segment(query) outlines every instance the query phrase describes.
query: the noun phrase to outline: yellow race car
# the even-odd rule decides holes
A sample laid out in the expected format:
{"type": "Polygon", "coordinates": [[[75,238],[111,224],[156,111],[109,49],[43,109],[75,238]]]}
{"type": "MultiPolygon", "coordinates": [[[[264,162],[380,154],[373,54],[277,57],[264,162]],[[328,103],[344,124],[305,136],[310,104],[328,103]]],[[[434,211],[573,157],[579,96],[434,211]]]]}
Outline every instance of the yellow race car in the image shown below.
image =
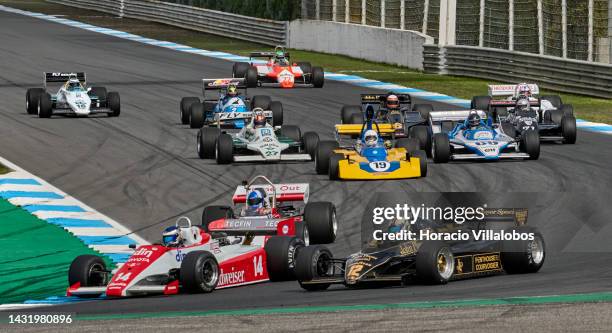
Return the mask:
{"type": "Polygon", "coordinates": [[[394,145],[391,140],[385,140],[384,136],[389,138],[395,130],[392,124],[378,124],[370,120],[360,124],[342,124],[335,127],[337,141],[320,141],[315,154],[315,167],[318,174],[328,174],[331,180],[341,179],[354,180],[399,179],[423,177],[427,175],[427,162],[426,153],[419,149],[419,142],[413,138],[403,138],[395,140],[394,145]],[[357,139],[349,145],[341,145],[341,138],[348,137],[357,139]]]}

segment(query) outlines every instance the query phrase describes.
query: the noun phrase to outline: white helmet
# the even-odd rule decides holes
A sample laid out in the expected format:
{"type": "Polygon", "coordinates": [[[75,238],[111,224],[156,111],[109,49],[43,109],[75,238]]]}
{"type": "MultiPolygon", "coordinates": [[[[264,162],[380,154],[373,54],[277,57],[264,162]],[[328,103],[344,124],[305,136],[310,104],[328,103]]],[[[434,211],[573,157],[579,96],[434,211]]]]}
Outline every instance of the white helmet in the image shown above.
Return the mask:
{"type": "Polygon", "coordinates": [[[528,99],[526,98],[519,98],[516,105],[516,109],[518,110],[525,111],[530,109],[530,103],[528,99]]]}
{"type": "Polygon", "coordinates": [[[378,134],[373,130],[367,130],[364,134],[364,139],[366,146],[371,147],[376,145],[378,140],[378,134]]]}

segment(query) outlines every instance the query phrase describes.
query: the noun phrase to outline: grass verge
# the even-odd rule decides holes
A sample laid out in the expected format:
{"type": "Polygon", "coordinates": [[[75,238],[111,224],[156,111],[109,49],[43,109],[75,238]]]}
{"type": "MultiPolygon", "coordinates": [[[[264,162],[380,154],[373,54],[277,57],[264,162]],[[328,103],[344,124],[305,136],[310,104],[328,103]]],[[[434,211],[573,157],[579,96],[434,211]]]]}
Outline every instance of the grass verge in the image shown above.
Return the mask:
{"type": "MultiPolygon", "coordinates": [[[[43,0],[0,0],[0,4],[16,8],[53,15],[57,15],[99,26],[115,29],[156,39],[170,41],[208,50],[222,51],[240,55],[248,55],[249,52],[257,50],[267,50],[271,47],[254,43],[177,28],[161,24],[131,19],[114,17],[104,13],[49,3],[43,0]]],[[[324,67],[326,71],[358,75],[363,77],[449,95],[461,98],[469,99],[473,96],[486,94],[486,84],[494,82],[473,78],[428,74],[402,67],[366,61],[344,56],[297,50],[291,50],[292,56],[295,60],[305,60],[324,67]]],[[[564,102],[573,104],[577,117],[587,120],[598,122],[612,123],[612,100],[563,93],[560,94],[564,102]]],[[[228,37],[231,37],[231,30],[228,28],[228,37]]],[[[549,91],[542,91],[542,94],[549,94],[549,91]]]]}

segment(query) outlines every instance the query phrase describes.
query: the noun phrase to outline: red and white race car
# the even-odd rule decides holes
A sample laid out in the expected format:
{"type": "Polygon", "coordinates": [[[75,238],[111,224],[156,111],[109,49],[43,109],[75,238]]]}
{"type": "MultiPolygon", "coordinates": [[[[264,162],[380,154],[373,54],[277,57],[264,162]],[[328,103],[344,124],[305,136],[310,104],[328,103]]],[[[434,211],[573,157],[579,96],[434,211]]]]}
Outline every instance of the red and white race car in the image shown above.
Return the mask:
{"type": "Polygon", "coordinates": [[[113,271],[108,270],[103,257],[92,255],[82,255],[74,259],[69,270],[69,285],[66,296],[91,297],[121,297],[153,294],[202,293],[211,292],[216,289],[270,281],[294,279],[294,259],[298,250],[308,243],[331,243],[335,238],[337,227],[334,205],[326,202],[308,203],[308,184],[273,184],[263,176],[259,176],[249,183],[238,187],[233,198],[234,204],[244,203],[249,192],[270,193],[271,205],[260,210],[252,211],[246,206],[237,211],[229,207],[211,206],[204,209],[202,226],[193,226],[188,218],[182,216],[176,222],[180,243],[176,245],[158,244],[139,246],[125,263],[113,271]],[[290,202],[305,202],[304,209],[293,207],[290,202]],[[266,184],[258,185],[254,183],[259,180],[264,180],[266,184]]]}
{"type": "Polygon", "coordinates": [[[249,62],[238,62],[233,65],[233,77],[238,78],[246,78],[249,87],[261,86],[265,84],[269,84],[283,88],[292,88],[296,86],[304,86],[318,88],[324,87],[324,72],[322,67],[314,67],[308,62],[291,62],[289,53],[284,51],[283,47],[277,46],[274,52],[255,52],[250,54],[249,62]],[[267,63],[254,62],[252,58],[267,58],[267,63]]]}

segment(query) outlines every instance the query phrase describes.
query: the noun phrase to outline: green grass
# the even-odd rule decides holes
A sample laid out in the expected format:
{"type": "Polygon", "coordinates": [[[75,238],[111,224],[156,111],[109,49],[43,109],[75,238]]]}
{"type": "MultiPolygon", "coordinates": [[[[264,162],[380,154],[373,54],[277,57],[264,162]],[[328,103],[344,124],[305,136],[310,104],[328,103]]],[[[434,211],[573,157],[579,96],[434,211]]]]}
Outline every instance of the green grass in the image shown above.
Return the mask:
{"type": "MultiPolygon", "coordinates": [[[[220,51],[241,55],[247,55],[250,51],[271,49],[267,46],[173,27],[161,24],[131,19],[120,19],[103,13],[48,3],[41,0],[0,0],[0,4],[22,9],[56,15],[63,15],[68,18],[96,25],[124,31],[155,39],[171,41],[202,49],[220,51]]],[[[309,61],[316,65],[324,67],[326,71],[358,75],[363,77],[449,95],[461,98],[469,99],[473,96],[487,94],[487,84],[495,82],[473,78],[428,74],[402,67],[366,61],[343,56],[296,50],[291,50],[292,58],[297,61],[309,61]]],[[[612,100],[562,93],[560,94],[564,102],[573,104],[577,117],[591,121],[612,123],[612,100]]],[[[543,90],[541,94],[548,94],[553,92],[543,90]]],[[[231,37],[231,30],[228,28],[228,37],[231,37]]]]}

